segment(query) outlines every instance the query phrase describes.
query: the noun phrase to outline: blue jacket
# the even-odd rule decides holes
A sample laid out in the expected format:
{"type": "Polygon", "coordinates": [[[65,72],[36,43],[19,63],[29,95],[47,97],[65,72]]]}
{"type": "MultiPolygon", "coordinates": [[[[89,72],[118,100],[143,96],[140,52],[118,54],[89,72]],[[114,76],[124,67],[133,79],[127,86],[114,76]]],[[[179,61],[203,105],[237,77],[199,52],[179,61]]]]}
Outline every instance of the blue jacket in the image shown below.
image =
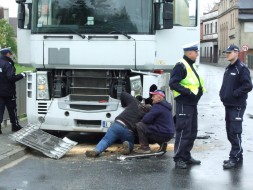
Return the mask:
{"type": "Polygon", "coordinates": [[[169,103],[165,100],[161,101],[161,102],[154,104],[153,105],[151,109],[148,113],[146,113],[142,119],[142,122],[146,124],[147,126],[147,131],[145,132],[159,136],[168,137],[166,136],[171,136],[172,133],[173,135],[175,130],[174,127],[174,123],[172,115],[172,107],[170,103],[169,103]]]}
{"type": "Polygon", "coordinates": [[[21,74],[15,75],[16,70],[14,66],[14,63],[11,58],[10,58],[6,56],[1,56],[0,59],[0,97],[11,97],[16,96],[16,89],[15,82],[23,78],[23,75],[21,74]]]}
{"type": "Polygon", "coordinates": [[[227,66],[224,74],[223,81],[220,91],[219,95],[221,100],[225,106],[246,106],[246,100],[248,96],[248,91],[249,93],[252,89],[252,83],[249,70],[248,69],[238,58],[237,61],[233,64],[231,64],[227,66]]]}

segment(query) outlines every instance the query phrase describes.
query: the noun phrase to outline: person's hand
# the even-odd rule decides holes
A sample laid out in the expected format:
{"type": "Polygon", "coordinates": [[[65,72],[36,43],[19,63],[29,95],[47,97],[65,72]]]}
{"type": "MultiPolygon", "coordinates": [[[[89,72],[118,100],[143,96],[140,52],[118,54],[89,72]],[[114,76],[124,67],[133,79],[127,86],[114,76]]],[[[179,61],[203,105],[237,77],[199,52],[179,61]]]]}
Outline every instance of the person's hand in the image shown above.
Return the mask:
{"type": "Polygon", "coordinates": [[[26,78],[26,73],[22,72],[21,75],[23,75],[23,78],[26,78]]]}
{"type": "Polygon", "coordinates": [[[189,95],[188,95],[190,99],[194,100],[195,99],[199,96],[196,95],[192,92],[191,91],[189,95]]]}

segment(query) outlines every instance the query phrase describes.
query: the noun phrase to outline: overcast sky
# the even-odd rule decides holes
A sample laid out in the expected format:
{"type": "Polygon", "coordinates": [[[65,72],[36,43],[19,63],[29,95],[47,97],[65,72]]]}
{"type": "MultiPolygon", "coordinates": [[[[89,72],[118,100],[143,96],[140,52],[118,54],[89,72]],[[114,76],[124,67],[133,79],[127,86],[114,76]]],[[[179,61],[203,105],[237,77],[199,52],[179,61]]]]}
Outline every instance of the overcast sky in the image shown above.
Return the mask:
{"type": "Polygon", "coordinates": [[[17,5],[15,0],[0,0],[0,6],[7,8],[9,8],[9,16],[12,17],[16,17],[17,15],[17,5]]]}
{"type": "MultiPolygon", "coordinates": [[[[0,6],[7,8],[9,8],[9,13],[10,17],[16,17],[17,15],[17,4],[15,0],[0,0],[0,6]]],[[[214,2],[218,2],[221,0],[199,0],[201,4],[201,13],[205,12],[212,6],[214,2]]]]}

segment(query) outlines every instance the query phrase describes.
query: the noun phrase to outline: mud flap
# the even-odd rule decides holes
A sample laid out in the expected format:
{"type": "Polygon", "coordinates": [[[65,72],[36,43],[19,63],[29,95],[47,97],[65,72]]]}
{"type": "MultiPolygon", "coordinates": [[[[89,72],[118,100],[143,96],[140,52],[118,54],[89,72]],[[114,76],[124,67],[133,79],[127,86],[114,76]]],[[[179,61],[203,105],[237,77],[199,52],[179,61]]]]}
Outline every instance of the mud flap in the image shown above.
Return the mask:
{"type": "Polygon", "coordinates": [[[71,140],[66,137],[62,139],[54,136],[39,129],[39,127],[33,124],[28,124],[27,126],[16,132],[10,135],[9,136],[10,139],[17,142],[25,145],[41,152],[45,155],[51,158],[57,159],[61,158],[64,154],[74,147],[77,143],[77,142],[71,140]]]}
{"type": "Polygon", "coordinates": [[[167,150],[167,143],[163,143],[158,151],[153,153],[138,154],[132,155],[122,155],[116,158],[119,160],[123,161],[128,159],[139,158],[147,158],[155,156],[160,156],[164,155],[167,151],[166,148],[167,150]]]}

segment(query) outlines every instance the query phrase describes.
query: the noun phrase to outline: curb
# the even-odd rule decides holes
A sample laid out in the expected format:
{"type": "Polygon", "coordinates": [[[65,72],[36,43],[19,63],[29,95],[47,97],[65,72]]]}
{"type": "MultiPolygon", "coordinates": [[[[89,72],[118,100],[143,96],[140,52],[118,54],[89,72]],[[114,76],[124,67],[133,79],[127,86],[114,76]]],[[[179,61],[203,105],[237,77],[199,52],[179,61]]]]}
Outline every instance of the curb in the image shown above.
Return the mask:
{"type": "Polygon", "coordinates": [[[19,146],[21,147],[18,147],[12,150],[1,155],[0,156],[0,167],[1,167],[10,163],[26,155],[27,154],[27,150],[26,147],[19,146]]]}

